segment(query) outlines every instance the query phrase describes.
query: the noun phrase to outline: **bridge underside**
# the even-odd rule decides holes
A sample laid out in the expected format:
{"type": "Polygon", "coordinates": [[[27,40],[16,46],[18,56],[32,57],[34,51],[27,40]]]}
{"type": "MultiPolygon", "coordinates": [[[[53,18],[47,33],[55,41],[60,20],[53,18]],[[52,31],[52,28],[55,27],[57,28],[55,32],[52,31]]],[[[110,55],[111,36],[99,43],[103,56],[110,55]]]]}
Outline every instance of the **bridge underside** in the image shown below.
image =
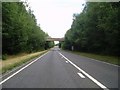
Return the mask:
{"type": "Polygon", "coordinates": [[[64,41],[64,38],[47,38],[46,41],[64,41]]]}

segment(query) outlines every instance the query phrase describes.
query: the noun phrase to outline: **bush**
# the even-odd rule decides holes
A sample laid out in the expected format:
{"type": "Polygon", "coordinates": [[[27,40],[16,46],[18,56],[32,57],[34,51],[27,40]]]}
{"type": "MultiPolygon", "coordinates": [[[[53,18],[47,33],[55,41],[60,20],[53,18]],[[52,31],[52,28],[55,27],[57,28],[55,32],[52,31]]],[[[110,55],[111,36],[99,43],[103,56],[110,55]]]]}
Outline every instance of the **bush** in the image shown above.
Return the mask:
{"type": "Polygon", "coordinates": [[[6,60],[7,58],[7,54],[3,54],[5,55],[2,55],[2,60],[6,60]]]}

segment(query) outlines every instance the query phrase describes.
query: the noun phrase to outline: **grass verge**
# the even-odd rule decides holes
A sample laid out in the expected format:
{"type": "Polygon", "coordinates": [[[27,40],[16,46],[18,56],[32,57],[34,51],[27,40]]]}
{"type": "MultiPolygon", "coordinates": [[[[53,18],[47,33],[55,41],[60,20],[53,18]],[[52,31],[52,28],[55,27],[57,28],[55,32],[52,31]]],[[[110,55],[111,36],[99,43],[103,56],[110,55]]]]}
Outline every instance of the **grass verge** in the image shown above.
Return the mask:
{"type": "Polygon", "coordinates": [[[13,56],[9,56],[7,60],[2,61],[1,59],[0,64],[1,65],[3,66],[0,68],[0,72],[3,74],[15,68],[16,67],[17,67],[23,64],[24,63],[25,63],[31,60],[32,59],[36,58],[43,54],[47,52],[47,50],[39,52],[28,54],[24,54],[13,56]]]}
{"type": "Polygon", "coordinates": [[[67,51],[69,52],[77,54],[81,56],[86,56],[84,57],[92,58],[97,60],[102,61],[116,65],[120,66],[120,62],[119,64],[120,57],[114,56],[109,56],[96,54],[90,53],[86,53],[74,51],[67,51]]]}

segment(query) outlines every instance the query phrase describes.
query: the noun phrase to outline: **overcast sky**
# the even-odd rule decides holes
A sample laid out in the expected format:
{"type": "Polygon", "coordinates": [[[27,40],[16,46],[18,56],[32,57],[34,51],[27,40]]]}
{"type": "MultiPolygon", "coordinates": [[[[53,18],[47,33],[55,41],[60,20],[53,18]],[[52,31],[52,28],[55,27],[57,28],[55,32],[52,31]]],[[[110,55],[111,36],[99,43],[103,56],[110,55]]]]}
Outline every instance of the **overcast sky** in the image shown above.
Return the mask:
{"type": "Polygon", "coordinates": [[[75,13],[80,13],[84,7],[84,6],[81,5],[85,3],[85,0],[27,0],[29,4],[29,5],[34,12],[35,17],[36,15],[37,23],[40,24],[41,29],[50,35],[51,37],[56,38],[60,38],[64,37],[65,34],[68,29],[70,29],[72,22],[74,12],[75,13]]]}

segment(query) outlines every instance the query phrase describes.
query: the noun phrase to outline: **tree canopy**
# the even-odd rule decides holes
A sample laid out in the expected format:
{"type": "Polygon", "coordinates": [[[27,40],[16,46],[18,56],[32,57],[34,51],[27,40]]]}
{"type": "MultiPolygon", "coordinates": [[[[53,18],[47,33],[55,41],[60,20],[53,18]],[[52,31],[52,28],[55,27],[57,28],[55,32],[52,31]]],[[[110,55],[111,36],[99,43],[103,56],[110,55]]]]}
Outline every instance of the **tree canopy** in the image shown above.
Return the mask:
{"type": "Polygon", "coordinates": [[[119,21],[118,17],[120,8],[120,3],[116,2],[117,3],[105,2],[94,2],[96,3],[91,2],[87,2],[82,12],[83,13],[78,14],[74,14],[73,17],[73,22],[70,29],[66,32],[65,37],[65,41],[62,48],[71,50],[71,46],[74,46],[74,49],[80,51],[96,53],[108,54],[112,55],[116,55],[120,54],[120,48],[119,50],[120,42],[120,38],[119,21]]]}
{"type": "Polygon", "coordinates": [[[2,50],[3,54],[14,54],[22,52],[31,52],[35,51],[44,50],[46,42],[45,40],[48,35],[41,29],[39,25],[37,25],[36,19],[34,13],[33,15],[33,11],[28,7],[27,3],[19,2],[2,2],[2,50]],[[29,8],[27,11],[26,8],[29,8]]]}

